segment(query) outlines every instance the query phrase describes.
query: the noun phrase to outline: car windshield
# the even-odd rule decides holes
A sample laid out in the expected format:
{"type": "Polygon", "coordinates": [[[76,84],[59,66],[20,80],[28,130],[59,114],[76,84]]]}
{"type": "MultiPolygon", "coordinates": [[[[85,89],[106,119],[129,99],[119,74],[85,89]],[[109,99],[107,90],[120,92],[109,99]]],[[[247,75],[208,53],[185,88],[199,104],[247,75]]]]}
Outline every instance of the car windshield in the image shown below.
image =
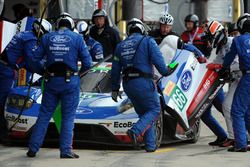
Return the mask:
{"type": "Polygon", "coordinates": [[[81,78],[81,91],[84,92],[101,93],[110,93],[111,91],[111,77],[110,73],[111,68],[109,67],[99,67],[91,70],[91,71],[81,78]]]}

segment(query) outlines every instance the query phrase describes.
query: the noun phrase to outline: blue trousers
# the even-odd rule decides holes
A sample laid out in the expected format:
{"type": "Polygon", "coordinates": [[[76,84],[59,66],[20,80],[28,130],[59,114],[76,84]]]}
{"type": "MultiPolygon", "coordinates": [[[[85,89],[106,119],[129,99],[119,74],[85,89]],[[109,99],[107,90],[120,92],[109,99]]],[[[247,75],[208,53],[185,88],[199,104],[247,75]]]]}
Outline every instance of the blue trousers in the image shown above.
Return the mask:
{"type": "Polygon", "coordinates": [[[5,121],[4,114],[4,108],[7,97],[10,92],[12,87],[13,87],[14,83],[14,79],[12,78],[4,77],[0,76],[0,139],[6,136],[7,134],[6,119],[5,121]]]}
{"type": "Polygon", "coordinates": [[[139,117],[139,119],[137,122],[131,129],[137,136],[143,136],[143,137],[145,144],[146,149],[155,149],[156,147],[156,131],[155,122],[159,116],[160,112],[160,103],[158,94],[155,86],[152,80],[148,79],[141,78],[137,78],[123,83],[124,90],[128,97],[130,99],[134,106],[135,110],[139,117]]]}
{"type": "Polygon", "coordinates": [[[246,148],[247,146],[247,136],[246,131],[247,129],[249,133],[250,131],[250,86],[250,74],[245,74],[247,75],[243,75],[236,89],[233,100],[231,111],[232,122],[235,139],[236,142],[235,147],[238,148],[246,148]]]}
{"type": "MultiPolygon", "coordinates": [[[[212,104],[203,114],[201,117],[202,120],[211,131],[220,139],[228,138],[227,137],[227,135],[225,131],[220,125],[218,122],[213,116],[211,112],[211,110],[212,104]]],[[[222,109],[222,105],[224,100],[224,93],[222,88],[221,88],[212,103],[219,112],[223,113],[222,109]]]]}
{"type": "Polygon", "coordinates": [[[45,86],[41,105],[40,110],[37,121],[33,128],[31,137],[29,143],[29,149],[34,152],[38,152],[38,151],[42,144],[48,127],[49,122],[54,112],[59,101],[61,101],[62,114],[62,118],[60,138],[60,150],[61,154],[66,154],[71,153],[72,147],[73,133],[75,113],[79,102],[80,82],[78,75],[73,77],[71,77],[71,81],[67,84],[64,77],[51,77],[49,81],[45,82],[45,86]]]}

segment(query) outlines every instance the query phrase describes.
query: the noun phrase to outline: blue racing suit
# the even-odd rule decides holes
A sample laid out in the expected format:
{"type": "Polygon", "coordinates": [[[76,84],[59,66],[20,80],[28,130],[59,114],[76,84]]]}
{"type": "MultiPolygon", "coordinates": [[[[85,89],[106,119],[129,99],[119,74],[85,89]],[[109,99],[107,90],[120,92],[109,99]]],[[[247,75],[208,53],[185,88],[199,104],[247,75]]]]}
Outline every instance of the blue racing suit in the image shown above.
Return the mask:
{"type": "Polygon", "coordinates": [[[230,68],[231,63],[234,61],[236,55],[240,56],[239,57],[239,67],[243,74],[242,78],[241,78],[237,88],[236,89],[234,96],[231,110],[231,114],[234,134],[235,136],[235,147],[238,148],[246,148],[247,146],[247,141],[246,128],[250,133],[250,95],[249,97],[250,91],[250,86],[249,88],[250,82],[250,34],[246,32],[246,34],[241,35],[234,38],[229,52],[226,54],[224,59],[223,66],[225,68],[230,68]]]}
{"type": "Polygon", "coordinates": [[[104,58],[103,53],[103,48],[101,44],[92,38],[90,37],[88,37],[84,40],[86,41],[86,45],[87,45],[91,56],[93,61],[97,61],[97,62],[104,58]]]}
{"type": "MultiPolygon", "coordinates": [[[[2,125],[4,121],[3,113],[4,109],[4,105],[8,94],[13,86],[16,78],[16,71],[17,69],[25,66],[27,68],[31,70],[30,61],[29,61],[33,55],[31,51],[37,47],[37,38],[34,33],[30,31],[25,31],[27,32],[21,32],[15,35],[7,46],[3,53],[0,56],[1,61],[0,62],[0,124],[2,125]]],[[[2,132],[3,128],[0,128],[1,132],[0,134],[4,134],[2,132]]]]}
{"type": "MultiPolygon", "coordinates": [[[[61,154],[70,154],[72,149],[72,145],[74,122],[75,114],[79,101],[80,83],[80,79],[78,75],[71,75],[70,81],[66,82],[65,79],[65,75],[57,75],[56,71],[53,75],[50,76],[48,81],[44,84],[44,92],[41,105],[40,110],[36,124],[34,126],[31,137],[29,143],[29,150],[36,153],[39,149],[42,143],[48,127],[49,122],[57,106],[59,101],[61,101],[62,115],[62,120],[60,138],[60,150],[61,154]]],[[[81,71],[84,71],[90,68],[92,63],[92,60],[82,36],[66,28],[62,28],[57,31],[49,33],[43,36],[41,41],[41,45],[38,50],[36,55],[33,59],[33,62],[39,64],[41,60],[46,59],[45,68],[50,71],[55,66],[64,68],[66,65],[66,69],[70,69],[70,71],[76,73],[78,70],[78,60],[80,60],[82,65],[81,71]]]]}
{"type": "MultiPolygon", "coordinates": [[[[227,137],[227,135],[224,129],[223,128],[219,123],[214,117],[211,112],[212,105],[210,105],[206,111],[205,111],[201,117],[202,120],[211,131],[216,135],[219,140],[225,140],[227,137]]],[[[219,112],[223,113],[222,108],[222,104],[224,100],[224,92],[222,88],[218,91],[218,92],[217,96],[215,98],[212,103],[214,106],[219,112]]]]}
{"type": "MultiPolygon", "coordinates": [[[[138,33],[134,33],[125,40],[118,44],[113,61],[111,74],[112,78],[112,91],[118,91],[120,87],[121,72],[125,73],[124,72],[131,67],[135,68],[139,70],[145,74],[153,74],[153,64],[160,73],[164,76],[168,74],[168,69],[165,64],[161,53],[154,39],[147,36],[144,36],[138,33]]],[[[135,133],[137,137],[144,135],[144,140],[146,149],[151,150],[156,149],[156,137],[155,133],[156,129],[154,124],[158,117],[160,113],[160,103],[158,94],[154,83],[152,77],[140,77],[126,80],[123,77],[123,87],[126,94],[133,104],[136,112],[138,114],[139,118],[138,122],[130,129],[135,133]]]]}

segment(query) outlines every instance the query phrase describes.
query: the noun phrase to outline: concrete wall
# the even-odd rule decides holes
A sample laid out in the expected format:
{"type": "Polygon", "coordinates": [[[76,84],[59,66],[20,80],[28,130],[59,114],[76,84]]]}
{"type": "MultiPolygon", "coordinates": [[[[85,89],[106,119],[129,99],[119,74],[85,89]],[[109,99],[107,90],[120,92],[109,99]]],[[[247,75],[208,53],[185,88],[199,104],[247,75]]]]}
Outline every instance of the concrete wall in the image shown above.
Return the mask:
{"type": "Polygon", "coordinates": [[[219,21],[230,22],[232,21],[233,8],[232,4],[232,0],[209,0],[208,3],[208,17],[219,20],[219,21]]]}

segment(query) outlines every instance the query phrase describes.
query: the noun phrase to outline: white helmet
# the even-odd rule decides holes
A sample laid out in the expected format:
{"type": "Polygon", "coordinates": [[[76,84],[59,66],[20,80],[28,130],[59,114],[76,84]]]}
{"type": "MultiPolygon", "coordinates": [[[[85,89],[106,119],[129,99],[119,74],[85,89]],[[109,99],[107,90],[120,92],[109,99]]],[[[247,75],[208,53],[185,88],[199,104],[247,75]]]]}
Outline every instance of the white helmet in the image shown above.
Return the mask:
{"type": "Polygon", "coordinates": [[[167,13],[164,13],[159,19],[160,24],[174,25],[173,24],[174,22],[174,18],[172,17],[173,16],[167,13]]]}
{"type": "Polygon", "coordinates": [[[88,33],[89,28],[88,30],[88,24],[84,21],[80,21],[78,22],[76,27],[79,33],[85,35],[89,34],[88,33]]]}
{"type": "Polygon", "coordinates": [[[44,34],[49,32],[52,31],[52,26],[47,20],[43,19],[42,20],[41,22],[41,18],[39,18],[33,22],[32,27],[33,31],[37,34],[44,35],[44,34]],[[41,23],[41,27],[40,25],[41,23]]]}
{"type": "Polygon", "coordinates": [[[242,34],[246,32],[250,32],[249,27],[250,18],[250,14],[248,13],[244,13],[243,15],[238,18],[237,23],[237,27],[240,33],[242,34]]]}
{"type": "Polygon", "coordinates": [[[56,28],[58,29],[63,26],[65,26],[71,29],[72,30],[73,30],[75,26],[74,21],[70,14],[65,12],[64,12],[57,18],[56,23],[56,28]]]}
{"type": "Polygon", "coordinates": [[[127,24],[127,29],[128,35],[131,35],[131,31],[136,29],[139,30],[140,30],[141,34],[144,34],[142,35],[146,34],[146,31],[143,23],[140,19],[134,18],[132,18],[127,24]]]}

